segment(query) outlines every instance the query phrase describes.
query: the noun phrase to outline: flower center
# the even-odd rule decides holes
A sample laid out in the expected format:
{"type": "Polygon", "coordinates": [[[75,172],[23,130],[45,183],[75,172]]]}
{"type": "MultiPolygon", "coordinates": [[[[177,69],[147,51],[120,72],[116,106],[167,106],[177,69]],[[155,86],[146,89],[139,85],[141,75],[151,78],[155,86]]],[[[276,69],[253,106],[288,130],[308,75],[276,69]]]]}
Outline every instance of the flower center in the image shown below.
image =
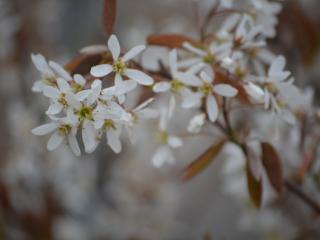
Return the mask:
{"type": "Polygon", "coordinates": [[[212,53],[208,53],[207,55],[203,57],[203,61],[206,63],[210,64],[214,63],[216,59],[214,55],[212,53]]]}
{"type": "Polygon", "coordinates": [[[103,129],[107,131],[108,130],[116,130],[116,127],[114,121],[110,119],[106,119],[104,122],[103,127],[103,129]]]}
{"type": "Polygon", "coordinates": [[[167,142],[169,135],[167,131],[159,131],[156,136],[159,142],[163,144],[165,144],[167,142]]]}
{"type": "Polygon", "coordinates": [[[68,103],[65,97],[66,97],[66,94],[65,93],[61,93],[59,98],[58,101],[64,108],[67,108],[68,107],[68,103]]]}
{"type": "Polygon", "coordinates": [[[245,77],[246,75],[246,71],[242,69],[239,67],[238,66],[235,70],[235,75],[241,79],[245,77]]]}
{"type": "Polygon", "coordinates": [[[209,83],[204,83],[204,85],[199,88],[200,93],[201,92],[206,96],[210,95],[212,92],[212,85],[209,83]]]}
{"type": "Polygon", "coordinates": [[[123,74],[126,68],[126,63],[120,58],[118,58],[113,64],[113,71],[119,74],[123,74]]]}
{"type": "Polygon", "coordinates": [[[264,88],[265,88],[271,93],[274,95],[276,95],[278,91],[278,90],[275,85],[269,82],[267,82],[263,84],[264,88]]]}
{"type": "Polygon", "coordinates": [[[58,128],[58,130],[59,134],[63,135],[67,135],[70,131],[71,130],[71,126],[66,124],[62,125],[58,128]]]}
{"type": "Polygon", "coordinates": [[[170,83],[171,83],[171,90],[174,92],[179,92],[179,89],[180,91],[183,86],[184,86],[182,82],[177,79],[173,79],[170,83]]]}
{"type": "Polygon", "coordinates": [[[77,114],[79,115],[80,119],[86,119],[93,120],[92,113],[92,108],[91,108],[87,106],[82,106],[82,108],[80,110],[77,114]]]}
{"type": "Polygon", "coordinates": [[[80,84],[74,83],[72,83],[71,87],[73,92],[75,93],[80,92],[83,88],[80,84]]]}

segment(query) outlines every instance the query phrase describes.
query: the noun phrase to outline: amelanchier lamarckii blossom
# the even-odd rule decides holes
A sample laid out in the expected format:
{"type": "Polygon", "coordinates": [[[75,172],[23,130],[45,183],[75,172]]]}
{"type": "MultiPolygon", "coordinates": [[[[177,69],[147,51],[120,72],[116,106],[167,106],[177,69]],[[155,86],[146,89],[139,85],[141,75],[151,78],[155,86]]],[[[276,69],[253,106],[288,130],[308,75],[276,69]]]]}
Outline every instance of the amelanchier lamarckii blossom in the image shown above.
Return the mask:
{"type": "MultiPolygon", "coordinates": [[[[127,77],[135,81],[139,84],[144,85],[152,85],[154,81],[152,78],[143,72],[135,69],[128,68],[128,61],[132,59],[142,52],[145,48],[145,46],[141,45],[134,47],[121,57],[121,51],[119,41],[115,35],[111,35],[108,41],[108,48],[112,55],[113,60],[113,64],[102,64],[92,67],[90,72],[93,76],[98,77],[103,77],[111,73],[115,73],[115,83],[116,91],[119,89],[125,89],[127,84],[122,77],[127,77]]],[[[132,83],[130,83],[130,90],[132,90],[132,83]]]]}
{"type": "Polygon", "coordinates": [[[160,114],[159,124],[159,128],[157,134],[157,139],[160,143],[160,144],[156,150],[152,158],[152,164],[156,167],[160,167],[164,165],[166,163],[172,164],[175,162],[175,158],[171,150],[182,146],[183,144],[182,140],[178,137],[174,135],[171,135],[168,131],[168,127],[170,116],[168,109],[161,109],[160,114]]]}

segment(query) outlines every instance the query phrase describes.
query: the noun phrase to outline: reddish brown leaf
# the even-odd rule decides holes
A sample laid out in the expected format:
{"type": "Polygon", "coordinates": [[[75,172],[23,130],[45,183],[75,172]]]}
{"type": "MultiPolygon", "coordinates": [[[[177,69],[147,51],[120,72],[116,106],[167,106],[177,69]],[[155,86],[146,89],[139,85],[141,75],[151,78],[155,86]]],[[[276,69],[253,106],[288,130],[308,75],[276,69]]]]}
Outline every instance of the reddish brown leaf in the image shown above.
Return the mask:
{"type": "Polygon", "coordinates": [[[196,44],[196,42],[192,39],[189,37],[179,34],[156,34],[148,36],[147,41],[147,42],[149,45],[153,45],[162,46],[170,48],[180,48],[184,42],[188,42],[194,44],[196,44]]]}
{"type": "Polygon", "coordinates": [[[262,162],[268,176],[269,180],[271,184],[277,192],[281,195],[283,191],[283,187],[284,183],[283,175],[282,164],[275,149],[274,150],[273,146],[266,142],[262,142],[261,144],[262,150],[262,162]]]}
{"type": "Polygon", "coordinates": [[[108,36],[112,34],[113,32],[114,27],[116,18],[117,4],[117,0],[104,0],[103,15],[102,20],[102,24],[104,33],[108,36]]]}
{"type": "Polygon", "coordinates": [[[200,156],[194,161],[185,168],[182,175],[182,179],[185,181],[189,180],[203,171],[215,158],[217,156],[224,145],[225,144],[225,140],[223,140],[211,146],[200,156]]]}
{"type": "Polygon", "coordinates": [[[249,164],[249,162],[247,162],[246,167],[246,173],[248,190],[250,195],[250,197],[255,206],[259,208],[261,206],[263,189],[262,184],[262,179],[261,177],[259,181],[257,180],[256,180],[251,171],[249,164]]]}

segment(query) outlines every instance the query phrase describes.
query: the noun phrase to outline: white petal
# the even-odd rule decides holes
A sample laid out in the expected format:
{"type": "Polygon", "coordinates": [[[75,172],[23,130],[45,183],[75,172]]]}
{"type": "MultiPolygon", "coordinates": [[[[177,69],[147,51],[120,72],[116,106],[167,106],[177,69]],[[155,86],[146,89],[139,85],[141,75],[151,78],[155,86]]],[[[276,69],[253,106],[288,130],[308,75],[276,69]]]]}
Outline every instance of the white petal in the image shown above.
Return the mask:
{"type": "Polygon", "coordinates": [[[111,51],[112,56],[114,60],[118,59],[120,55],[120,51],[121,51],[119,42],[116,36],[115,35],[111,35],[108,41],[108,47],[109,51],[111,51]]]}
{"type": "Polygon", "coordinates": [[[87,90],[83,90],[77,93],[76,94],[75,96],[78,101],[84,101],[92,92],[92,90],[90,89],[85,89],[87,90]]]}
{"type": "Polygon", "coordinates": [[[218,84],[213,87],[213,88],[215,92],[222,96],[227,97],[233,97],[237,95],[238,91],[237,89],[233,87],[228,84],[218,84]]]}
{"type": "Polygon", "coordinates": [[[51,151],[54,150],[59,147],[62,143],[65,137],[66,136],[64,136],[60,134],[58,133],[60,132],[54,132],[54,134],[50,137],[48,142],[47,145],[47,150],[51,151]]]}
{"type": "Polygon", "coordinates": [[[204,113],[200,113],[200,114],[195,115],[190,121],[187,128],[188,132],[195,133],[199,133],[201,129],[205,122],[205,119],[206,117],[204,113]]]}
{"type": "Polygon", "coordinates": [[[152,162],[153,166],[158,168],[162,166],[163,166],[164,163],[169,162],[167,163],[172,163],[174,162],[174,158],[169,147],[167,146],[160,146],[156,151],[152,158],[152,162]]]}
{"type": "Polygon", "coordinates": [[[203,95],[199,92],[194,92],[188,89],[185,89],[181,91],[182,103],[182,107],[187,109],[190,108],[197,107],[201,105],[201,99],[203,95]]]}
{"type": "Polygon", "coordinates": [[[176,100],[174,95],[172,94],[169,101],[168,114],[168,118],[170,119],[173,115],[176,105],[176,100]]]}
{"type": "Polygon", "coordinates": [[[206,102],[206,107],[209,119],[213,122],[217,120],[218,116],[218,108],[217,103],[214,97],[215,96],[210,95],[208,97],[207,95],[206,102]]]}
{"type": "Polygon", "coordinates": [[[107,142],[111,149],[116,153],[120,153],[122,149],[121,142],[119,138],[120,136],[118,135],[120,135],[118,131],[110,130],[106,132],[107,136],[107,142]]]}
{"type": "Polygon", "coordinates": [[[86,82],[86,80],[83,76],[79,74],[75,74],[73,77],[74,81],[78,84],[82,86],[84,86],[86,82]]]}
{"type": "Polygon", "coordinates": [[[96,79],[96,81],[95,79],[91,86],[91,90],[92,90],[90,95],[89,96],[87,100],[87,104],[91,105],[97,101],[97,100],[100,95],[102,86],[101,80],[96,79]]]}
{"type": "Polygon", "coordinates": [[[182,82],[187,85],[192,86],[198,87],[202,85],[202,81],[196,76],[190,73],[183,73],[181,72],[176,74],[178,79],[182,82]]]}
{"type": "Polygon", "coordinates": [[[51,104],[46,112],[46,114],[50,115],[54,115],[60,113],[62,111],[63,107],[59,102],[54,102],[56,103],[51,104]]]}
{"type": "Polygon", "coordinates": [[[178,63],[178,67],[181,68],[188,68],[193,66],[194,65],[198,65],[196,64],[201,63],[201,58],[195,57],[197,58],[192,58],[184,60],[179,61],[178,63]]]}
{"type": "Polygon", "coordinates": [[[153,119],[158,117],[159,113],[157,110],[153,109],[152,109],[146,108],[148,109],[143,109],[138,112],[138,116],[139,118],[148,119],[153,119]]]}
{"type": "Polygon", "coordinates": [[[49,86],[45,86],[43,89],[43,94],[48,97],[54,100],[57,100],[59,98],[60,94],[59,90],[56,88],[49,86]]]}
{"type": "Polygon", "coordinates": [[[292,112],[287,109],[283,109],[281,112],[281,116],[283,119],[283,120],[292,125],[295,125],[296,123],[296,118],[292,112]]]}
{"type": "Polygon", "coordinates": [[[273,62],[270,67],[268,73],[268,75],[271,75],[276,74],[283,71],[286,62],[284,57],[282,56],[278,56],[273,62]]]}
{"type": "Polygon", "coordinates": [[[68,137],[68,142],[71,149],[76,156],[80,156],[81,154],[80,148],[76,138],[76,135],[74,134],[69,134],[68,137]]]}
{"type": "Polygon", "coordinates": [[[169,82],[168,82],[162,81],[164,82],[159,82],[154,85],[153,87],[153,91],[156,93],[165,92],[169,90],[170,90],[171,86],[169,82]]]}
{"type": "Polygon", "coordinates": [[[138,110],[140,110],[146,107],[152,102],[154,101],[154,98],[150,98],[146,100],[140,104],[135,108],[136,112],[138,110]]]}
{"type": "Polygon", "coordinates": [[[200,74],[201,79],[206,82],[208,83],[212,83],[214,78],[214,76],[210,75],[205,71],[202,71],[200,74]]]}
{"type": "Polygon", "coordinates": [[[153,91],[156,93],[166,92],[170,90],[171,89],[171,85],[170,83],[166,81],[164,81],[156,83],[153,87],[153,91]]]}
{"type": "Polygon", "coordinates": [[[132,69],[126,69],[125,71],[125,75],[126,75],[130,78],[138,82],[139,84],[144,85],[152,85],[153,83],[153,79],[151,77],[144,73],[138,70],[132,69]]]}
{"type": "Polygon", "coordinates": [[[58,124],[56,123],[48,123],[37,127],[33,129],[32,130],[32,134],[41,136],[44,135],[45,135],[55,130],[56,128],[57,130],[58,124]]]}
{"type": "Polygon", "coordinates": [[[176,73],[178,69],[177,58],[177,51],[176,49],[172,49],[174,50],[170,51],[169,56],[169,64],[171,75],[175,75],[175,73],[176,73]]]}
{"type": "Polygon", "coordinates": [[[102,77],[107,75],[113,71],[113,67],[109,64],[101,64],[96,66],[95,66],[91,68],[90,73],[92,75],[95,77],[102,77]]]}
{"type": "Polygon", "coordinates": [[[37,70],[43,74],[47,74],[53,76],[54,76],[54,74],[50,68],[46,60],[43,56],[44,55],[38,54],[31,54],[31,57],[32,61],[37,69],[37,70]]]}
{"type": "Polygon", "coordinates": [[[78,52],[86,54],[96,54],[100,53],[107,52],[108,49],[107,48],[105,45],[91,45],[89,46],[84,47],[78,52]]]}
{"type": "Polygon", "coordinates": [[[194,65],[187,70],[187,73],[196,74],[198,74],[199,71],[203,69],[206,65],[204,63],[200,62],[200,63],[194,65]]]}
{"type": "Polygon", "coordinates": [[[127,52],[123,57],[123,61],[125,62],[129,60],[130,60],[135,57],[142,52],[145,48],[145,46],[144,45],[140,45],[135,47],[134,47],[127,52]]]}
{"type": "Polygon", "coordinates": [[[82,139],[84,144],[85,150],[85,152],[90,153],[92,153],[95,149],[97,145],[96,142],[97,142],[96,135],[96,131],[93,125],[89,122],[85,120],[83,123],[82,132],[82,139]]]}
{"type": "Polygon", "coordinates": [[[116,84],[115,94],[117,95],[121,95],[129,92],[133,90],[137,87],[137,82],[134,80],[125,80],[127,81],[123,81],[116,84]]]}
{"type": "Polygon", "coordinates": [[[184,44],[183,42],[183,47],[190,51],[191,52],[199,56],[204,57],[206,54],[206,52],[202,50],[191,45],[190,43],[186,42],[184,44]]]}
{"type": "Polygon", "coordinates": [[[66,80],[62,78],[58,78],[57,81],[58,86],[60,90],[61,91],[65,93],[71,91],[71,90],[70,86],[66,80]]]}
{"type": "Polygon", "coordinates": [[[167,129],[168,121],[168,113],[166,109],[162,108],[160,111],[159,127],[160,130],[165,131],[167,129]]]}
{"type": "Polygon", "coordinates": [[[39,80],[35,82],[34,82],[32,87],[32,91],[35,92],[41,92],[43,91],[43,87],[46,85],[40,80],[39,80]]]}
{"type": "Polygon", "coordinates": [[[168,145],[173,148],[177,148],[182,146],[183,144],[182,140],[179,138],[175,136],[169,136],[168,141],[168,145]]]}
{"type": "Polygon", "coordinates": [[[61,66],[55,62],[54,61],[50,61],[49,64],[50,66],[58,75],[66,80],[71,80],[72,78],[70,74],[61,66]]]}

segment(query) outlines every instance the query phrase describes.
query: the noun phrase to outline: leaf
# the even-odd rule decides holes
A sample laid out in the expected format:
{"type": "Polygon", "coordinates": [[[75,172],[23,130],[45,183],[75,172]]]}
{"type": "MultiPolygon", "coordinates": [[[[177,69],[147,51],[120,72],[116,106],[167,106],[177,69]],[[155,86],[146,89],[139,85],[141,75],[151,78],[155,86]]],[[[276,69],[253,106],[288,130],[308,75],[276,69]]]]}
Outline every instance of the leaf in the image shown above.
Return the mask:
{"type": "Polygon", "coordinates": [[[282,164],[275,149],[274,149],[272,145],[266,142],[262,142],[261,144],[262,150],[262,162],[265,169],[268,177],[271,184],[280,196],[282,194],[283,190],[284,183],[283,174],[282,164]]]}
{"type": "Polygon", "coordinates": [[[256,180],[256,179],[253,174],[249,165],[249,158],[246,165],[246,170],[247,184],[250,197],[255,206],[259,208],[261,206],[263,190],[262,192],[262,178],[259,179],[261,180],[256,180]]]}
{"type": "Polygon", "coordinates": [[[177,34],[171,33],[173,34],[154,34],[147,37],[147,43],[150,45],[154,45],[167,47],[172,49],[175,48],[180,48],[184,42],[188,42],[192,44],[196,44],[196,42],[192,39],[189,37],[185,36],[181,34],[177,34]]]}
{"type": "Polygon", "coordinates": [[[223,140],[219,142],[215,144],[214,144],[210,147],[200,156],[194,161],[185,168],[183,172],[182,177],[183,181],[187,181],[189,180],[203,171],[215,158],[217,156],[224,145],[226,141],[224,140],[223,140]]]}
{"type": "Polygon", "coordinates": [[[113,32],[114,27],[116,18],[117,4],[117,0],[104,0],[103,12],[102,21],[103,32],[108,36],[112,34],[113,32]]]}

